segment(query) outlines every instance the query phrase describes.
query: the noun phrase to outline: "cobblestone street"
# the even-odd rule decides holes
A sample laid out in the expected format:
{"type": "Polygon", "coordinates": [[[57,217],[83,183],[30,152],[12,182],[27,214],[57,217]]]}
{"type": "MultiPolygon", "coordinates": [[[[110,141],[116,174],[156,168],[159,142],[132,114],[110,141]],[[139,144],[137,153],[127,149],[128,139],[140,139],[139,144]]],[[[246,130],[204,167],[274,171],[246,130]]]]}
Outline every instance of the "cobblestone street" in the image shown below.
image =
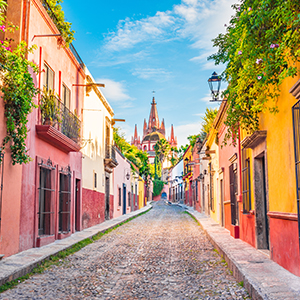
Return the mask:
{"type": "Polygon", "coordinates": [[[217,254],[199,226],[192,218],[179,207],[167,205],[163,202],[157,202],[151,211],[125,224],[106,235],[94,243],[89,245],[73,255],[68,257],[57,266],[53,266],[42,274],[35,275],[15,288],[0,294],[0,299],[141,299],[248,299],[248,293],[234,279],[221,257],[217,254]]]}

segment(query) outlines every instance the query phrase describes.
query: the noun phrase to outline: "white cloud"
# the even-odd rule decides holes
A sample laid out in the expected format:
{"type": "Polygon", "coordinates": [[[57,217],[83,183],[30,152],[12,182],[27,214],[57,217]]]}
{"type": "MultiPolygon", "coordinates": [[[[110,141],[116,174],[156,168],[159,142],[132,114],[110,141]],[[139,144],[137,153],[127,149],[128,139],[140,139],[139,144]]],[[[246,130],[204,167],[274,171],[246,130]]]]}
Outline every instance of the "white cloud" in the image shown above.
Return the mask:
{"type": "Polygon", "coordinates": [[[199,134],[202,127],[201,122],[201,120],[198,121],[193,123],[189,123],[181,125],[174,126],[174,132],[175,136],[177,136],[178,143],[178,147],[180,147],[180,145],[186,145],[188,142],[187,138],[189,135],[198,134],[199,134]]]}
{"type": "Polygon", "coordinates": [[[123,108],[127,108],[132,107],[132,101],[133,99],[127,94],[127,90],[124,86],[124,82],[117,82],[110,79],[100,78],[95,81],[103,83],[105,84],[105,88],[100,90],[101,91],[109,102],[113,103],[118,106],[123,108]]]}
{"type": "Polygon", "coordinates": [[[128,50],[139,44],[147,43],[148,46],[151,42],[160,43],[164,43],[170,40],[179,39],[183,39],[188,40],[187,45],[200,51],[199,56],[190,59],[193,61],[203,64],[205,69],[211,68],[213,63],[207,63],[206,57],[215,52],[213,49],[211,40],[216,37],[219,33],[225,32],[224,24],[229,22],[230,16],[234,14],[231,5],[239,0],[220,0],[216,1],[206,0],[182,0],[181,4],[173,6],[173,9],[165,12],[158,12],[153,16],[137,20],[132,20],[128,18],[119,22],[116,32],[113,32],[106,37],[105,41],[104,50],[108,50],[112,52],[120,52],[127,49],[128,50]]]}
{"type": "Polygon", "coordinates": [[[111,51],[119,51],[130,48],[139,43],[149,39],[156,39],[161,36],[165,33],[165,29],[170,27],[171,24],[173,24],[173,18],[168,11],[166,12],[157,12],[155,16],[146,18],[140,20],[132,21],[128,18],[124,20],[119,22],[118,26],[117,31],[112,33],[106,38],[106,42],[105,49],[111,51]]]}
{"type": "Polygon", "coordinates": [[[153,68],[136,68],[132,73],[132,75],[136,76],[143,79],[153,79],[157,80],[161,82],[162,81],[169,80],[170,76],[171,76],[171,72],[168,72],[167,70],[160,68],[157,69],[153,68]]]}

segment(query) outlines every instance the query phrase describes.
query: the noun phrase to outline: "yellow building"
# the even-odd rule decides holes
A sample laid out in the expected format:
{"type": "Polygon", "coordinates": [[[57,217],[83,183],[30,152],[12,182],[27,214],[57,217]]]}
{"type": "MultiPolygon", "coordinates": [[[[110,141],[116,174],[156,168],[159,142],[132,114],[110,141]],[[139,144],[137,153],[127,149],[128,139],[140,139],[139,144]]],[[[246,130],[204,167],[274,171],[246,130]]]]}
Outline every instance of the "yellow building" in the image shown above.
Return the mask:
{"type": "Polygon", "coordinates": [[[143,207],[144,207],[144,184],[145,184],[143,179],[140,175],[138,181],[139,198],[139,209],[143,207]]]}
{"type": "MultiPolygon", "coordinates": [[[[242,151],[245,155],[242,160],[242,164],[249,161],[250,173],[249,183],[251,199],[248,199],[248,203],[244,202],[244,206],[250,206],[249,215],[254,215],[252,224],[244,224],[252,230],[248,234],[255,235],[255,246],[260,249],[265,249],[273,260],[296,275],[300,276],[299,232],[300,228],[299,217],[299,201],[297,206],[297,201],[300,197],[299,167],[300,153],[300,78],[299,74],[297,78],[287,78],[281,86],[281,92],[276,103],[280,112],[273,114],[267,112],[260,115],[260,129],[249,136],[242,135],[242,151]]],[[[242,186],[246,185],[245,179],[242,186]]]]}
{"type": "Polygon", "coordinates": [[[192,145],[190,145],[185,152],[182,159],[183,159],[183,181],[185,186],[184,190],[185,190],[184,200],[186,205],[191,206],[193,206],[192,200],[192,187],[193,171],[193,167],[191,163],[193,162],[192,151],[193,150],[191,146],[192,145]]]}

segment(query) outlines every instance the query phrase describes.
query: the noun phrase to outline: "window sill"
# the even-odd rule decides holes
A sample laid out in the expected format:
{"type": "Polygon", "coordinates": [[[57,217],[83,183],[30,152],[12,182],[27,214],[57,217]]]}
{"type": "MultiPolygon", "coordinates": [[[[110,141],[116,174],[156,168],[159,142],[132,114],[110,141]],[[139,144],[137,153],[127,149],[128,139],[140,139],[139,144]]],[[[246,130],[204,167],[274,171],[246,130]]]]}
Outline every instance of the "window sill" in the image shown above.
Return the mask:
{"type": "Polygon", "coordinates": [[[70,232],[62,233],[59,232],[58,235],[58,239],[60,240],[70,236],[71,234],[71,230],[70,232]]]}

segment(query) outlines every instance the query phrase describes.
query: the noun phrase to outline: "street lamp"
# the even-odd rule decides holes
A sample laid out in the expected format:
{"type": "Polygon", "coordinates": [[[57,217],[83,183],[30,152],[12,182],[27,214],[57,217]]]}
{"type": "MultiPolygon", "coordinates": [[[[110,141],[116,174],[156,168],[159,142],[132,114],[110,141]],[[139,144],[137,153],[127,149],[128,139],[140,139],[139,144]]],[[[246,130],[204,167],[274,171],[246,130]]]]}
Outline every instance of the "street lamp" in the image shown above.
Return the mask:
{"type": "Polygon", "coordinates": [[[213,99],[209,101],[213,102],[216,101],[220,101],[219,99],[219,95],[221,83],[221,79],[215,71],[209,79],[208,78],[208,83],[211,91],[212,97],[213,99]]]}

